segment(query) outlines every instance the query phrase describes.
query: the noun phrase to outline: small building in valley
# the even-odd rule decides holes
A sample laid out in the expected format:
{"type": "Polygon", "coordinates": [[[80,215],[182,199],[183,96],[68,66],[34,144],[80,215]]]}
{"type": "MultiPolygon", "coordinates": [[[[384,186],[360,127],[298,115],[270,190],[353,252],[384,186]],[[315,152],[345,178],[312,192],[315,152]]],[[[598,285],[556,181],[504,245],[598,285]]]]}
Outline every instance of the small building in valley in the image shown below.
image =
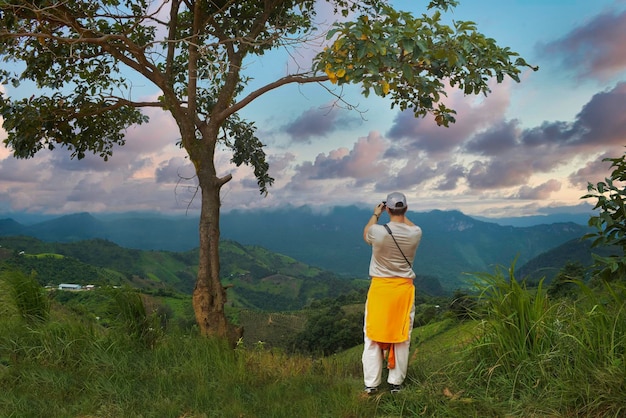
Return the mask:
{"type": "Polygon", "coordinates": [[[61,283],[63,284],[59,284],[58,289],[61,290],[74,290],[74,291],[83,289],[82,288],[82,286],[78,284],[71,284],[61,283]]]}

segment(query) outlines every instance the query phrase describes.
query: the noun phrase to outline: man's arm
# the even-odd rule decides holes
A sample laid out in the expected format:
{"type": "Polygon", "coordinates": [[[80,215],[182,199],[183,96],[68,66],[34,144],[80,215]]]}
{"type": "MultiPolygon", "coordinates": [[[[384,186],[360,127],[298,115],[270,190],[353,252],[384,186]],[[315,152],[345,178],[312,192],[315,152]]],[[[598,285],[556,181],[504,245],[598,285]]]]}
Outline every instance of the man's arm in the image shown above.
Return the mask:
{"type": "Polygon", "coordinates": [[[376,224],[385,206],[383,203],[379,203],[374,209],[373,215],[370,218],[364,229],[363,233],[363,237],[366,242],[367,242],[367,233],[369,229],[372,225],[376,224]]]}

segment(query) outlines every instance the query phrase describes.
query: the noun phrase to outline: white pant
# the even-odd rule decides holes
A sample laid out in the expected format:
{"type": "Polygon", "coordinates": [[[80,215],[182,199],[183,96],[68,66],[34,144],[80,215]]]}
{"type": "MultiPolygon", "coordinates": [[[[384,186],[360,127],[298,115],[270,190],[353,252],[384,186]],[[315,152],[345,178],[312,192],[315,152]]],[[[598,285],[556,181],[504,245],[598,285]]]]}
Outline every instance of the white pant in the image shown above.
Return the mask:
{"type": "MultiPolygon", "coordinates": [[[[364,329],[364,348],[362,356],[362,360],[364,377],[364,383],[366,387],[377,387],[381,384],[383,365],[383,351],[377,343],[369,339],[365,333],[365,326],[364,329]]],[[[405,381],[408,366],[411,331],[415,313],[415,307],[413,306],[410,313],[409,340],[399,343],[395,343],[394,349],[395,359],[395,367],[389,371],[387,382],[394,385],[400,385],[405,381]]],[[[365,312],[365,318],[367,318],[367,312],[365,312]]]]}

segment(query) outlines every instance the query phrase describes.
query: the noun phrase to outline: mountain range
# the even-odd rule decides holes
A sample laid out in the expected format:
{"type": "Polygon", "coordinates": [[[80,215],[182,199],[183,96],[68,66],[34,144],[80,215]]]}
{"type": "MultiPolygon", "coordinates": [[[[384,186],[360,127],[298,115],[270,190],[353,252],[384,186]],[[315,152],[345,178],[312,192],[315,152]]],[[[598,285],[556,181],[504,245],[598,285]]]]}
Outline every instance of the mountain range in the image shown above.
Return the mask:
{"type": "MultiPolygon", "coordinates": [[[[591,257],[588,243],[581,243],[580,238],[590,230],[587,226],[573,222],[565,222],[519,227],[478,220],[457,211],[433,211],[428,212],[409,212],[408,217],[423,229],[423,237],[414,262],[414,269],[418,275],[436,277],[444,289],[449,291],[466,286],[468,274],[492,270],[497,265],[509,267],[514,261],[518,267],[549,251],[556,251],[562,244],[582,249],[585,260],[573,260],[588,264],[591,257]]],[[[355,207],[335,207],[322,214],[307,208],[289,208],[271,211],[235,211],[221,214],[221,237],[244,245],[258,246],[292,258],[308,265],[350,278],[366,278],[371,248],[362,239],[363,228],[372,211],[355,207]]],[[[174,217],[140,214],[121,214],[114,217],[97,216],[87,213],[77,213],[26,225],[9,218],[0,219],[0,236],[30,236],[44,241],[67,243],[97,238],[107,240],[126,248],[143,250],[188,251],[198,247],[198,219],[194,217],[174,217]]],[[[567,260],[569,249],[558,257],[562,266],[567,260]]],[[[558,271],[558,266],[550,272],[558,271]]],[[[381,218],[382,223],[389,220],[381,218]]]]}

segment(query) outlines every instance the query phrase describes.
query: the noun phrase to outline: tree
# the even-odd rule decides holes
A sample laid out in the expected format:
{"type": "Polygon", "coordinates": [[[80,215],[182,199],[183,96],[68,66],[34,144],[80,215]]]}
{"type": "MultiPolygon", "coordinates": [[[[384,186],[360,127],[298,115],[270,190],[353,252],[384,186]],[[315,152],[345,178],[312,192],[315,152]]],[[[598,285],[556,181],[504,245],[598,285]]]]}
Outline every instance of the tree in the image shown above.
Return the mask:
{"type": "Polygon", "coordinates": [[[307,320],[305,329],[294,335],[289,343],[296,350],[313,354],[322,354],[326,356],[342,351],[355,346],[362,342],[363,330],[362,314],[353,313],[348,315],[340,305],[338,300],[334,300],[331,305],[320,310],[313,312],[307,320]]]}
{"type": "Polygon", "coordinates": [[[584,281],[586,274],[586,268],[580,261],[568,261],[560,270],[548,287],[547,290],[547,295],[551,298],[572,298],[576,296],[578,289],[577,283],[585,282],[584,281]]]}
{"type": "MultiPolygon", "coordinates": [[[[5,61],[23,63],[23,71],[0,70],[1,82],[16,85],[32,79],[43,92],[28,98],[0,97],[0,110],[8,136],[5,142],[17,158],[29,158],[42,149],[67,148],[73,157],[83,158],[89,151],[108,160],[115,144],[124,145],[124,131],[129,125],[148,122],[141,109],[155,106],[169,112],[180,130],[180,142],[194,166],[201,195],[199,268],[193,298],[196,319],[203,334],[237,337],[224,317],[225,291],[220,282],[219,245],[220,190],[232,177],[215,172],[214,153],[218,143],[231,149],[233,163],[252,166],[262,195],[272,184],[264,151],[253,122],[242,120],[237,112],[272,89],[295,83],[360,83],[366,96],[371,93],[391,98],[392,106],[413,110],[416,116],[433,115],[440,126],[454,122],[454,111],[441,102],[447,82],[469,94],[489,93],[488,81],[495,77],[499,83],[507,76],[515,80],[527,63],[517,54],[478,32],[473,22],[455,22],[452,27],[441,23],[441,14],[458,3],[454,0],[432,0],[427,5],[432,14],[418,17],[392,9],[384,0],[326,0],[343,19],[356,15],[355,20],[337,24],[327,33],[330,47],[319,53],[310,67],[289,74],[255,90],[247,91],[246,58],[311,40],[316,35],[314,0],[175,0],[151,2],[144,0],[64,0],[1,0],[0,5],[0,54],[5,61]],[[141,75],[162,93],[155,102],[133,101],[131,81],[125,75],[129,71],[141,75]]],[[[342,95],[330,89],[340,103],[342,95]]]]}
{"type": "Polygon", "coordinates": [[[607,256],[593,255],[597,276],[605,281],[622,280],[626,279],[626,208],[625,204],[626,196],[626,153],[618,158],[606,158],[602,161],[611,162],[612,171],[611,175],[595,185],[588,182],[588,194],[584,195],[582,199],[597,199],[594,209],[600,209],[599,215],[590,217],[588,225],[597,231],[585,235],[584,238],[595,238],[592,242],[592,247],[613,247],[619,249],[619,254],[607,256]]]}

